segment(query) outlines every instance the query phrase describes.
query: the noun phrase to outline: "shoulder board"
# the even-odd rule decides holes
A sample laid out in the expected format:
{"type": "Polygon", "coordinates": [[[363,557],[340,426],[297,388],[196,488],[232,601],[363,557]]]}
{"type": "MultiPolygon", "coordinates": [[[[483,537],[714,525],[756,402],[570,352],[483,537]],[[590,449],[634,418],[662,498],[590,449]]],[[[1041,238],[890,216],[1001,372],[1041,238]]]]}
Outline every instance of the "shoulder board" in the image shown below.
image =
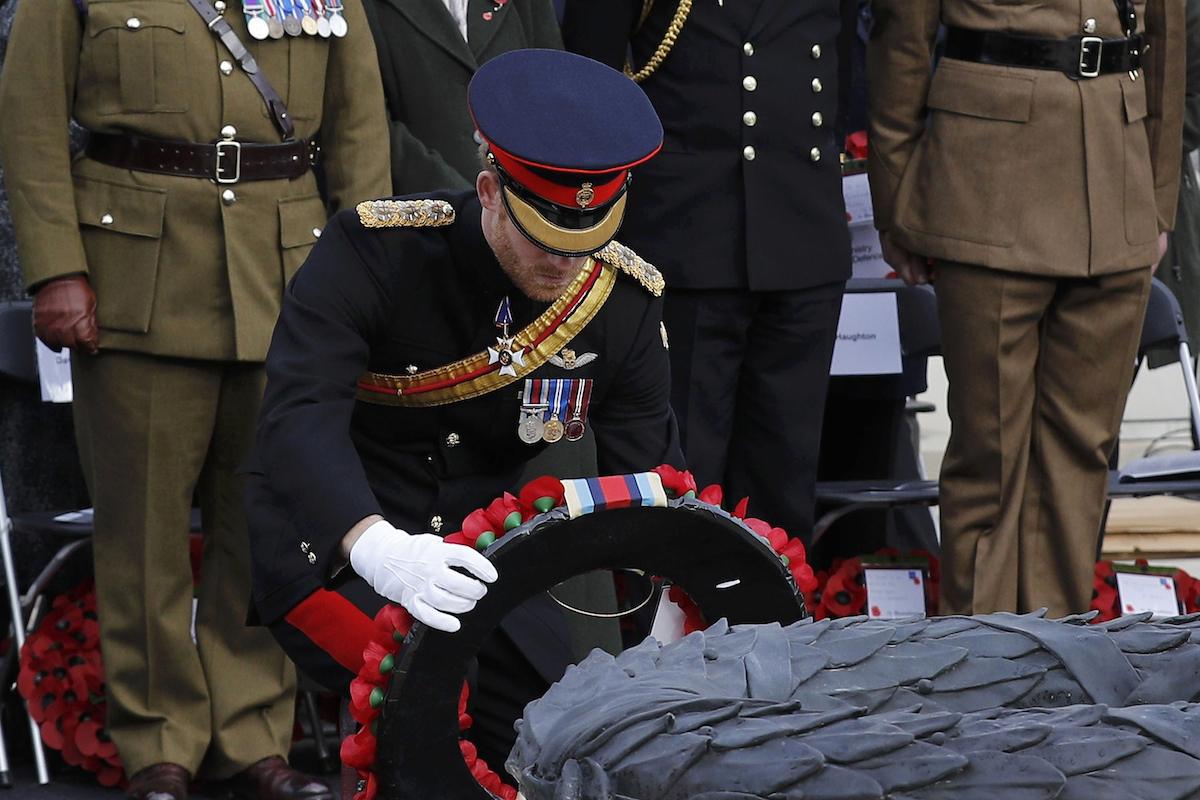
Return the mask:
{"type": "Polygon", "coordinates": [[[602,261],[634,278],[656,297],[661,295],[665,287],[665,282],[659,270],[636,254],[632,249],[614,240],[600,250],[595,253],[595,258],[602,261]]]}
{"type": "Polygon", "coordinates": [[[410,227],[432,227],[449,225],[455,221],[455,210],[449,202],[433,199],[411,200],[397,200],[384,199],[361,202],[355,207],[363,227],[370,228],[410,227]]]}

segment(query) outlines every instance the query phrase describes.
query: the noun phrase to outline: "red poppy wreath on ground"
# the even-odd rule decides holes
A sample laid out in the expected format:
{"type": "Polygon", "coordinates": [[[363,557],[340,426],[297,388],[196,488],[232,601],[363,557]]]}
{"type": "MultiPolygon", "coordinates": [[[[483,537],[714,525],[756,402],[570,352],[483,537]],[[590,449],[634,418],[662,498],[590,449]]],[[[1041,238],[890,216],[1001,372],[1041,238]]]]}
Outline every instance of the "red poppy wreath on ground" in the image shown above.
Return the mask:
{"type": "MultiPolygon", "coordinates": [[[[822,570],[816,573],[816,586],[814,590],[805,593],[805,606],[816,620],[831,618],[841,618],[866,614],[867,595],[864,564],[861,557],[834,559],[828,571],[822,570]]],[[[927,551],[918,549],[912,551],[906,555],[926,559],[924,586],[926,612],[928,616],[938,615],[938,601],[940,582],[940,563],[938,558],[927,551]]],[[[904,556],[897,548],[886,547],[879,550],[875,555],[895,558],[904,556]]]]}
{"type": "MultiPolygon", "coordinates": [[[[362,789],[355,796],[355,800],[373,800],[378,790],[373,768],[376,758],[376,729],[388,682],[402,644],[412,625],[412,617],[400,606],[385,606],[376,617],[374,635],[364,651],[364,665],[351,685],[350,713],[362,728],[342,743],[342,763],[357,769],[362,789]]],[[[507,533],[537,515],[564,504],[564,490],[558,478],[542,477],[529,483],[515,496],[507,493],[484,508],[472,512],[463,522],[462,530],[445,537],[445,541],[474,547],[482,551],[507,533]]],[[[807,593],[816,588],[816,580],[807,563],[803,543],[788,538],[786,532],[757,519],[746,517],[747,500],[743,499],[732,514],[770,543],[789,569],[801,590],[807,593]]],[[[699,492],[692,474],[665,465],[652,470],[660,476],[668,497],[694,497],[713,505],[720,505],[723,493],[719,486],[711,486],[699,492]]],[[[463,738],[460,748],[468,768],[482,787],[503,800],[516,800],[518,792],[479,758],[473,744],[463,738]]],[[[679,587],[672,585],[669,596],[685,613],[684,630],[688,633],[708,627],[699,608],[679,587]]],[[[467,712],[468,689],[465,682],[459,700],[459,724],[461,732],[468,730],[472,722],[467,712]]]]}
{"type": "MultiPolygon", "coordinates": [[[[1112,560],[1104,560],[1096,563],[1094,570],[1093,596],[1090,608],[1099,613],[1093,622],[1106,622],[1122,615],[1121,602],[1117,586],[1116,572],[1112,560]]],[[[1200,611],[1200,581],[1179,568],[1172,576],[1174,580],[1176,594],[1183,613],[1189,614],[1200,611]]],[[[1146,559],[1136,559],[1135,566],[1149,566],[1146,559]]]]}

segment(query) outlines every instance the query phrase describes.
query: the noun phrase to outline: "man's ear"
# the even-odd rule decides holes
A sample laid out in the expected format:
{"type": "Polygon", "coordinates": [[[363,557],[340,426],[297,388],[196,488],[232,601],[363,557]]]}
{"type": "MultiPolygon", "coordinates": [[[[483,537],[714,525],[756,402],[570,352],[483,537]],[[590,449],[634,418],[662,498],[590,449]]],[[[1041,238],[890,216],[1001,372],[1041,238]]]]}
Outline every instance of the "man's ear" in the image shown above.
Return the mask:
{"type": "Polygon", "coordinates": [[[499,213],[502,203],[500,183],[496,174],[485,169],[478,174],[476,184],[477,192],[483,207],[494,213],[499,213]]]}

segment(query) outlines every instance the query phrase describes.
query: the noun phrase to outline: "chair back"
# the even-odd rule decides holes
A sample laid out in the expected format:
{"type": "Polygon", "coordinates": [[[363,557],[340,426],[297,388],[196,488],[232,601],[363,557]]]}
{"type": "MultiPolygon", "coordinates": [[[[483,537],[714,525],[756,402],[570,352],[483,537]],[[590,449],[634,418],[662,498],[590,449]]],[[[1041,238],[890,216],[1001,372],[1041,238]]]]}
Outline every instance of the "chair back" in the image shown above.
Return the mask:
{"type": "Polygon", "coordinates": [[[1144,354],[1147,350],[1160,348],[1175,354],[1179,344],[1188,342],[1187,334],[1182,311],[1177,299],[1166,285],[1156,278],[1152,278],[1149,299],[1144,320],[1138,352],[1144,354]]]}
{"type": "Polygon", "coordinates": [[[923,357],[939,355],[941,340],[936,295],[932,286],[928,285],[902,287],[896,291],[899,331],[902,354],[908,357],[923,357]]]}
{"type": "Polygon", "coordinates": [[[0,374],[18,380],[35,384],[38,380],[32,322],[32,301],[0,301],[0,374]]]}

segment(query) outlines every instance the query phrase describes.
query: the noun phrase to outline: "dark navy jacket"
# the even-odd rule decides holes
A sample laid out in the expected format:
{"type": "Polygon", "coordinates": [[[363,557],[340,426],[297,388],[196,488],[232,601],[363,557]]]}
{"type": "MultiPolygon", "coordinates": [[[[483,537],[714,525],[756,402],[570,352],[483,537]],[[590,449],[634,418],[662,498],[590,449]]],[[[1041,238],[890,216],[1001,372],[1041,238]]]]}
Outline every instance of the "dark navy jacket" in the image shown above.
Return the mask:
{"type": "MultiPolygon", "coordinates": [[[[849,49],[856,17],[856,0],[696,0],[674,46],[657,70],[641,84],[664,124],[664,149],[634,173],[621,240],[663,271],[669,289],[748,288],[755,291],[797,290],[848,279],[851,271],[850,246],[842,194],[840,166],[849,75],[849,49]]],[[[633,68],[644,67],[661,41],[678,5],[677,0],[656,0],[645,22],[632,34],[645,0],[567,0],[563,34],[567,48],[620,68],[631,43],[633,68]]]]}
{"type": "MultiPolygon", "coordinates": [[[[439,516],[443,535],[459,530],[464,516],[515,487],[525,463],[547,444],[527,445],[517,437],[522,381],[472,399],[429,408],[403,408],[356,401],[356,383],[365,371],[403,375],[410,364],[423,371],[478,353],[496,342],[495,312],[503,296],[511,298],[515,333],[547,308],[522,296],[501,270],[481,231],[479,199],[472,193],[432,195],[452,202],[458,219],[446,227],[366,229],[352,210],[331,219],[313,252],[288,287],[266,363],[268,381],[259,421],[256,450],[246,468],[255,580],[254,597],[258,620],[272,623],[327,582],[343,535],[360,519],[378,512],[399,528],[415,533],[430,531],[439,516]]],[[[645,471],[664,462],[682,466],[675,421],[669,406],[669,364],[660,328],[661,302],[633,279],[621,273],[605,305],[569,346],[579,354],[596,353],[595,359],[570,371],[546,363],[530,377],[593,378],[594,385],[587,424],[594,430],[600,474],[645,471]]]]}

